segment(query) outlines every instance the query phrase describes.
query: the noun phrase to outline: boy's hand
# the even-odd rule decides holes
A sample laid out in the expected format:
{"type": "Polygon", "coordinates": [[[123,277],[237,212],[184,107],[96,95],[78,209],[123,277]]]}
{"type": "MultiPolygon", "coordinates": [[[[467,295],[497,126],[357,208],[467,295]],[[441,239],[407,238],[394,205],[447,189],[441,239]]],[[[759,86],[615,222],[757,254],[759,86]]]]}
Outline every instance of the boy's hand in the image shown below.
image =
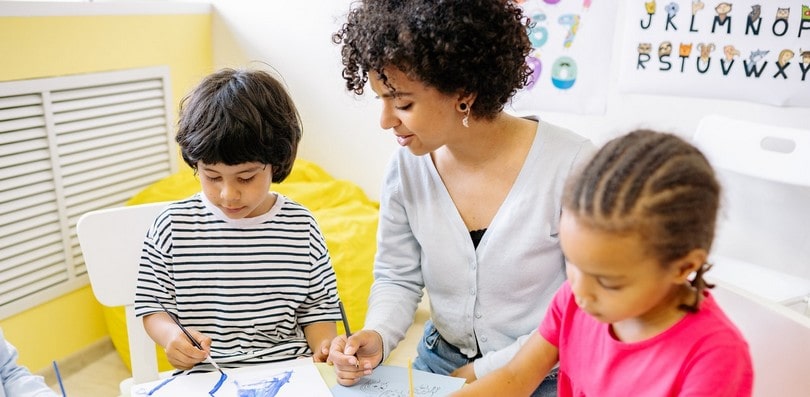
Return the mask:
{"type": "Polygon", "coordinates": [[[176,368],[182,370],[187,370],[191,368],[196,364],[205,360],[210,350],[211,338],[193,329],[187,328],[189,332],[202,346],[203,350],[196,348],[182,331],[178,326],[165,348],[165,350],[169,363],[176,368]]]}
{"type": "Polygon", "coordinates": [[[331,342],[330,340],[323,340],[319,349],[313,353],[313,362],[326,362],[329,355],[329,350],[331,342]]]}

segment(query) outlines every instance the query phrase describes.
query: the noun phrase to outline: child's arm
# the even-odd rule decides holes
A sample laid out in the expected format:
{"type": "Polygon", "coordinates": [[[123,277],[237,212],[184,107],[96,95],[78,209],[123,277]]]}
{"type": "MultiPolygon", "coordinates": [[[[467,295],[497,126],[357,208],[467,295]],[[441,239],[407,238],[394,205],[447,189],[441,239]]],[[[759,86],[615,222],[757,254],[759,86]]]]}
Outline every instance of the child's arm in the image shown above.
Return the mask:
{"type": "Polygon", "coordinates": [[[169,362],[177,369],[188,370],[201,361],[205,360],[210,350],[211,338],[191,328],[186,328],[189,332],[202,346],[203,350],[197,349],[188,338],[169,316],[167,313],[161,312],[144,316],[143,320],[144,328],[151,338],[158,344],[164,348],[169,362]]]}
{"type": "Polygon", "coordinates": [[[452,397],[472,396],[515,395],[529,395],[536,389],[558,360],[558,349],[542,337],[539,332],[534,332],[510,362],[480,379],[464,387],[458,392],[451,394],[452,397]]]}
{"type": "Polygon", "coordinates": [[[313,353],[313,361],[318,362],[325,362],[329,354],[329,348],[332,340],[337,336],[336,323],[334,322],[317,322],[303,327],[303,330],[309,346],[313,353]]]}

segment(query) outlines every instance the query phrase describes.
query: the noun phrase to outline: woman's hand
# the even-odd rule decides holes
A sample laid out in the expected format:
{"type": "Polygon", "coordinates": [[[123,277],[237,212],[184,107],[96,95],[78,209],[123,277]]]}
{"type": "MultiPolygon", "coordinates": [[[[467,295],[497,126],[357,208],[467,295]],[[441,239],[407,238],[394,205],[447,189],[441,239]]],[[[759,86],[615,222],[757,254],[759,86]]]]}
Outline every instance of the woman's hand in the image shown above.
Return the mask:
{"type": "Polygon", "coordinates": [[[344,386],[351,386],[364,376],[371,374],[373,369],[382,361],[383,351],[383,343],[382,338],[377,332],[370,330],[363,330],[353,334],[348,340],[345,335],[338,336],[333,339],[330,347],[327,362],[335,367],[338,383],[344,386]]]}

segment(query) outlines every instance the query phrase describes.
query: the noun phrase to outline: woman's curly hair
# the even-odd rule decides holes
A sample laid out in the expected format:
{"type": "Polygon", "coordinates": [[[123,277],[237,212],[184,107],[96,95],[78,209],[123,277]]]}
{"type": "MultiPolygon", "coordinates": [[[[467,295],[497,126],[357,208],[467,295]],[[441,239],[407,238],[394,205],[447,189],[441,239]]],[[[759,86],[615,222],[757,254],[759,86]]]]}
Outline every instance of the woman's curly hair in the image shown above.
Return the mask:
{"type": "Polygon", "coordinates": [[[383,71],[385,67],[395,67],[411,77],[447,94],[459,92],[477,95],[471,110],[476,117],[492,119],[503,109],[505,103],[521,88],[526,85],[531,71],[525,61],[532,48],[526,32],[531,20],[523,15],[522,9],[510,1],[498,0],[362,0],[348,12],[347,21],[333,36],[333,43],[342,45],[343,76],[348,90],[361,95],[368,80],[368,72],[380,73],[383,83],[387,85],[387,79],[383,71]]]}

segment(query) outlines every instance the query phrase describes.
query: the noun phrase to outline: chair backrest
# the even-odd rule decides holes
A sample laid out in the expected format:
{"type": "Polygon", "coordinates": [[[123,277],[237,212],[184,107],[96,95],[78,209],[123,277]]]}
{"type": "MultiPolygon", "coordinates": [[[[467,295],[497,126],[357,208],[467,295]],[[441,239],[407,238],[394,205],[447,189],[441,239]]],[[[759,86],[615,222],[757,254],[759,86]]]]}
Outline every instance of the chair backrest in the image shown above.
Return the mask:
{"type": "Polygon", "coordinates": [[[708,281],[718,284],[712,295],[748,340],[754,367],[754,396],[805,396],[810,388],[810,378],[806,375],[810,364],[810,319],[806,300],[810,293],[810,202],[810,131],[774,126],[713,115],[701,119],[693,141],[704,152],[715,168],[723,188],[723,205],[710,261],[716,265],[707,274],[708,281]]]}
{"type": "Polygon", "coordinates": [[[129,391],[123,389],[128,385],[146,382],[158,379],[158,367],[154,343],[144,330],[141,319],[134,317],[134,301],[137,276],[142,247],[145,235],[158,213],[167,206],[167,202],[147,204],[91,211],[82,215],[77,223],[76,230],[93,292],[98,301],[106,306],[124,306],[126,315],[127,330],[133,378],[122,382],[122,394],[127,396],[129,391]]]}
{"type": "Polygon", "coordinates": [[[694,142],[707,156],[717,170],[724,189],[723,206],[713,249],[714,253],[760,265],[785,273],[810,280],[810,209],[810,131],[764,124],[713,115],[701,119],[694,137],[694,142]]]}

